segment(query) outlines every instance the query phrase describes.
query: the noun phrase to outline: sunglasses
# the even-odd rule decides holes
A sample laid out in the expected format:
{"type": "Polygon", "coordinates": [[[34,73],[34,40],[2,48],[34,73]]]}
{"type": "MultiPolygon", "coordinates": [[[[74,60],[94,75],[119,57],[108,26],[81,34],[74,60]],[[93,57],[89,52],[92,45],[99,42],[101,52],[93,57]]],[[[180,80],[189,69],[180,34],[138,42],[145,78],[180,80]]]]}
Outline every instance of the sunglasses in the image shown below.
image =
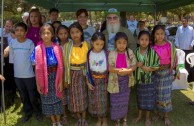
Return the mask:
{"type": "Polygon", "coordinates": [[[108,15],[107,20],[117,20],[118,18],[118,16],[110,17],[108,15]]]}

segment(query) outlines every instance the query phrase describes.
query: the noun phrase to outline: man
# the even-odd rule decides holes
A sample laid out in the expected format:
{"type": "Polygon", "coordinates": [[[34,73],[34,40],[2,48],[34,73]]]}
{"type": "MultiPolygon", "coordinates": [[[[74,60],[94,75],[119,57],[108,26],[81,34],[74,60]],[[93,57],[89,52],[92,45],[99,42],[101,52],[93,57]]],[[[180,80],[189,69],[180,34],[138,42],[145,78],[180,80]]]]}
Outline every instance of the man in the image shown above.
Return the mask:
{"type": "MultiPolygon", "coordinates": [[[[177,30],[175,38],[175,43],[176,47],[182,49],[185,53],[185,58],[189,53],[193,52],[193,45],[192,41],[194,40],[194,31],[192,27],[188,25],[188,19],[187,17],[183,17],[182,22],[182,26],[180,26],[177,30]]],[[[192,82],[194,81],[194,77],[192,76],[194,73],[191,71],[193,71],[190,67],[190,66],[186,61],[185,59],[185,67],[189,74],[188,77],[188,82],[192,82]]],[[[191,103],[194,105],[194,102],[191,103]]]]}
{"type": "Polygon", "coordinates": [[[133,50],[136,48],[136,43],[134,38],[132,34],[128,29],[121,26],[120,21],[120,13],[116,10],[118,9],[112,8],[108,10],[106,18],[107,24],[106,28],[103,32],[104,36],[105,34],[106,40],[106,48],[110,51],[115,49],[114,39],[117,32],[124,32],[128,37],[128,47],[133,50]]]}
{"type": "Polygon", "coordinates": [[[78,11],[77,9],[76,15],[78,23],[80,24],[83,30],[84,34],[84,40],[87,40],[85,41],[90,42],[90,40],[95,31],[95,28],[91,26],[89,26],[87,25],[88,17],[89,16],[87,10],[85,9],[79,9],[78,11]]]}
{"type": "Polygon", "coordinates": [[[130,15],[129,20],[127,22],[128,28],[132,33],[133,35],[135,30],[136,30],[138,23],[135,19],[133,15],[130,15]]]}
{"type": "Polygon", "coordinates": [[[50,21],[46,22],[50,24],[51,24],[55,21],[58,21],[59,14],[59,10],[55,8],[51,8],[49,11],[49,15],[50,21]]]}

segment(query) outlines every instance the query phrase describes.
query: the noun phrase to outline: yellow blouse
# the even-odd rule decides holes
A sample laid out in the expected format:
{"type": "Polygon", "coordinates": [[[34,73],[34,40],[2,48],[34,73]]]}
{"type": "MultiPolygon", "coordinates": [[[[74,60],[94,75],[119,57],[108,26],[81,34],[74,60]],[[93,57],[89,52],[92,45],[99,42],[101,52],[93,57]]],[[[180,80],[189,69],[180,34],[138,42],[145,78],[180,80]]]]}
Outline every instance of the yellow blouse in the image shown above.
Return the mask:
{"type": "Polygon", "coordinates": [[[87,55],[88,49],[87,43],[88,42],[84,41],[82,47],[81,48],[79,47],[72,47],[71,55],[70,62],[72,64],[81,64],[85,63],[87,59],[87,55]]]}

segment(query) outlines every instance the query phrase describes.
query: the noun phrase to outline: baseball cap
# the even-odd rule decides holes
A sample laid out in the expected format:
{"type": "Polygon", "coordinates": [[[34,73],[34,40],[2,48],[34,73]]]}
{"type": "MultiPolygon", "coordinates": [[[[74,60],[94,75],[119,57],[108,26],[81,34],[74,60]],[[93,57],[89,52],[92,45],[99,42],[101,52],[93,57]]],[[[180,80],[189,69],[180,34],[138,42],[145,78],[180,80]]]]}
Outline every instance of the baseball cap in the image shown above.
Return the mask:
{"type": "Polygon", "coordinates": [[[24,16],[29,16],[29,14],[30,13],[26,12],[22,15],[22,19],[24,16]]]}
{"type": "Polygon", "coordinates": [[[120,17],[120,14],[117,9],[113,8],[111,8],[107,11],[106,16],[110,14],[115,14],[120,17]]]}

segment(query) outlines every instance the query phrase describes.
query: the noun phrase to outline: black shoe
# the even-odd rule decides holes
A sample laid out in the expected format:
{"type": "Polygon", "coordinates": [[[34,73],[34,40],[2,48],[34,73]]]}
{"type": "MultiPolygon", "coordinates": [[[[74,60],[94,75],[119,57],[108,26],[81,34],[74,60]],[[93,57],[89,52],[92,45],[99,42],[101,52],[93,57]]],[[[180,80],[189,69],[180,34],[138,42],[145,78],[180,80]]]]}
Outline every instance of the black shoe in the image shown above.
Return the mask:
{"type": "Polygon", "coordinates": [[[37,121],[42,121],[43,119],[43,118],[42,114],[36,114],[36,117],[37,121]]]}
{"type": "Polygon", "coordinates": [[[189,104],[190,105],[194,105],[194,101],[190,101],[189,104]]]}
{"type": "Polygon", "coordinates": [[[22,122],[24,123],[28,121],[32,116],[33,115],[27,115],[29,116],[24,116],[21,121],[22,122]]]}

